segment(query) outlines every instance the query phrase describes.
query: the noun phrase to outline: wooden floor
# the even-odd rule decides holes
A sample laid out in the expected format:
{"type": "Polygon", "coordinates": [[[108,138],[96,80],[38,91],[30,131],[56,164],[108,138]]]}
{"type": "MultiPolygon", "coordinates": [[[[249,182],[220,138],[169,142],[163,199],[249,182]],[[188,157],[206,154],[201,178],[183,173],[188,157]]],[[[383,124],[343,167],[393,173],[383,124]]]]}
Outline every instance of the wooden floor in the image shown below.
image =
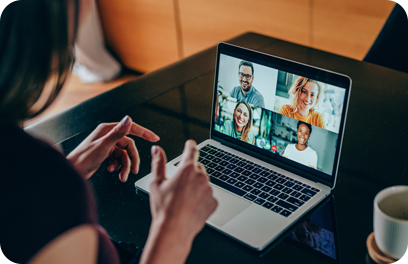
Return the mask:
{"type": "Polygon", "coordinates": [[[84,101],[116,87],[122,84],[138,77],[139,76],[127,74],[114,81],[107,83],[92,83],[88,84],[82,83],[78,76],[71,76],[67,81],[65,85],[57,98],[51,106],[44,112],[40,115],[32,119],[28,120],[24,123],[24,126],[27,126],[56,113],[69,107],[84,101]]]}

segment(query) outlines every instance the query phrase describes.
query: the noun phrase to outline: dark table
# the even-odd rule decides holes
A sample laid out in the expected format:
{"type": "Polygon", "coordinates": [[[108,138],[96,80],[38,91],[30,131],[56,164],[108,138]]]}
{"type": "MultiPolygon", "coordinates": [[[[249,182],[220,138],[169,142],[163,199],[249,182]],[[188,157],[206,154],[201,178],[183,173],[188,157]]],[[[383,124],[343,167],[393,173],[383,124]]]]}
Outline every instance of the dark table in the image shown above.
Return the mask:
{"type": "MultiPolygon", "coordinates": [[[[337,184],[333,192],[335,203],[338,242],[342,263],[365,263],[367,254],[366,238],[373,230],[373,198],[380,190],[391,185],[408,185],[408,74],[372,64],[351,59],[253,33],[247,33],[226,42],[349,75],[353,82],[337,184]]],[[[156,132],[161,138],[160,144],[165,150],[169,160],[179,155],[186,140],[193,137],[198,143],[209,137],[210,110],[212,99],[216,51],[214,47],[182,60],[157,71],[148,74],[26,128],[27,132],[58,146],[67,154],[73,149],[101,122],[119,121],[127,113],[134,121],[156,132]]],[[[135,194],[134,182],[150,172],[150,143],[134,137],[141,156],[140,175],[130,175],[127,183],[120,183],[116,174],[108,173],[104,164],[90,180],[97,198],[100,224],[107,230],[114,240],[127,241],[143,247],[147,237],[151,219],[148,200],[135,194]]],[[[206,226],[196,239],[187,263],[327,263],[310,251],[293,245],[284,240],[262,254],[252,250],[206,226]]]]}

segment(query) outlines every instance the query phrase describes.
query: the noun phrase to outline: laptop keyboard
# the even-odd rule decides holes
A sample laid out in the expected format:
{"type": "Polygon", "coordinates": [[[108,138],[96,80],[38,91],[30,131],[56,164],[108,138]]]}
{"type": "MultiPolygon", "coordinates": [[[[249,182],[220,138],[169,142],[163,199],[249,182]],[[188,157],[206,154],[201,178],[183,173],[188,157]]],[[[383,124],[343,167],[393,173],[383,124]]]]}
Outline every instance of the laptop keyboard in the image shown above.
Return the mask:
{"type": "Polygon", "coordinates": [[[303,205],[320,190],[307,185],[269,169],[210,145],[207,145],[200,150],[199,162],[205,166],[208,174],[212,183],[221,187],[258,205],[287,217],[303,205]]]}

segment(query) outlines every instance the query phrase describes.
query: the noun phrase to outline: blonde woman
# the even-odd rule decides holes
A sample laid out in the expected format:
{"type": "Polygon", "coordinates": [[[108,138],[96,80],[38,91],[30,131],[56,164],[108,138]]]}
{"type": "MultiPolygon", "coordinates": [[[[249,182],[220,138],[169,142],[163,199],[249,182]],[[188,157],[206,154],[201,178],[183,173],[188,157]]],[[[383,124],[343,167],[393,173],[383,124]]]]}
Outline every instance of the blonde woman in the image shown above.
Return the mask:
{"type": "Polygon", "coordinates": [[[238,101],[234,110],[233,117],[233,121],[229,120],[225,122],[224,127],[225,128],[224,133],[230,136],[251,144],[254,144],[254,135],[251,129],[253,121],[253,114],[252,109],[248,103],[242,101],[238,101]]]}
{"type": "Polygon", "coordinates": [[[279,111],[279,115],[280,114],[293,118],[306,123],[323,128],[326,128],[324,122],[323,116],[315,110],[315,106],[318,104],[319,98],[321,92],[321,88],[318,83],[314,80],[304,77],[299,77],[292,86],[289,91],[291,104],[289,105],[283,105],[279,111]]]}

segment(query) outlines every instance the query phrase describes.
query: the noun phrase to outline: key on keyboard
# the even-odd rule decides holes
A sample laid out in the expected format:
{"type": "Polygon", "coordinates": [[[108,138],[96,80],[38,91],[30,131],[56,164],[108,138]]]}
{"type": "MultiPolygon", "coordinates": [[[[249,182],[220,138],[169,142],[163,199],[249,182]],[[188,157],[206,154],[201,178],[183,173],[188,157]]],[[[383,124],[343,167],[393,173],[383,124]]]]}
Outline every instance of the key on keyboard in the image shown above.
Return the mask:
{"type": "Polygon", "coordinates": [[[268,209],[287,217],[299,207],[304,204],[320,190],[271,170],[210,145],[207,145],[200,149],[200,153],[199,162],[205,166],[210,177],[210,181],[214,184],[229,191],[245,198],[268,209]]]}

